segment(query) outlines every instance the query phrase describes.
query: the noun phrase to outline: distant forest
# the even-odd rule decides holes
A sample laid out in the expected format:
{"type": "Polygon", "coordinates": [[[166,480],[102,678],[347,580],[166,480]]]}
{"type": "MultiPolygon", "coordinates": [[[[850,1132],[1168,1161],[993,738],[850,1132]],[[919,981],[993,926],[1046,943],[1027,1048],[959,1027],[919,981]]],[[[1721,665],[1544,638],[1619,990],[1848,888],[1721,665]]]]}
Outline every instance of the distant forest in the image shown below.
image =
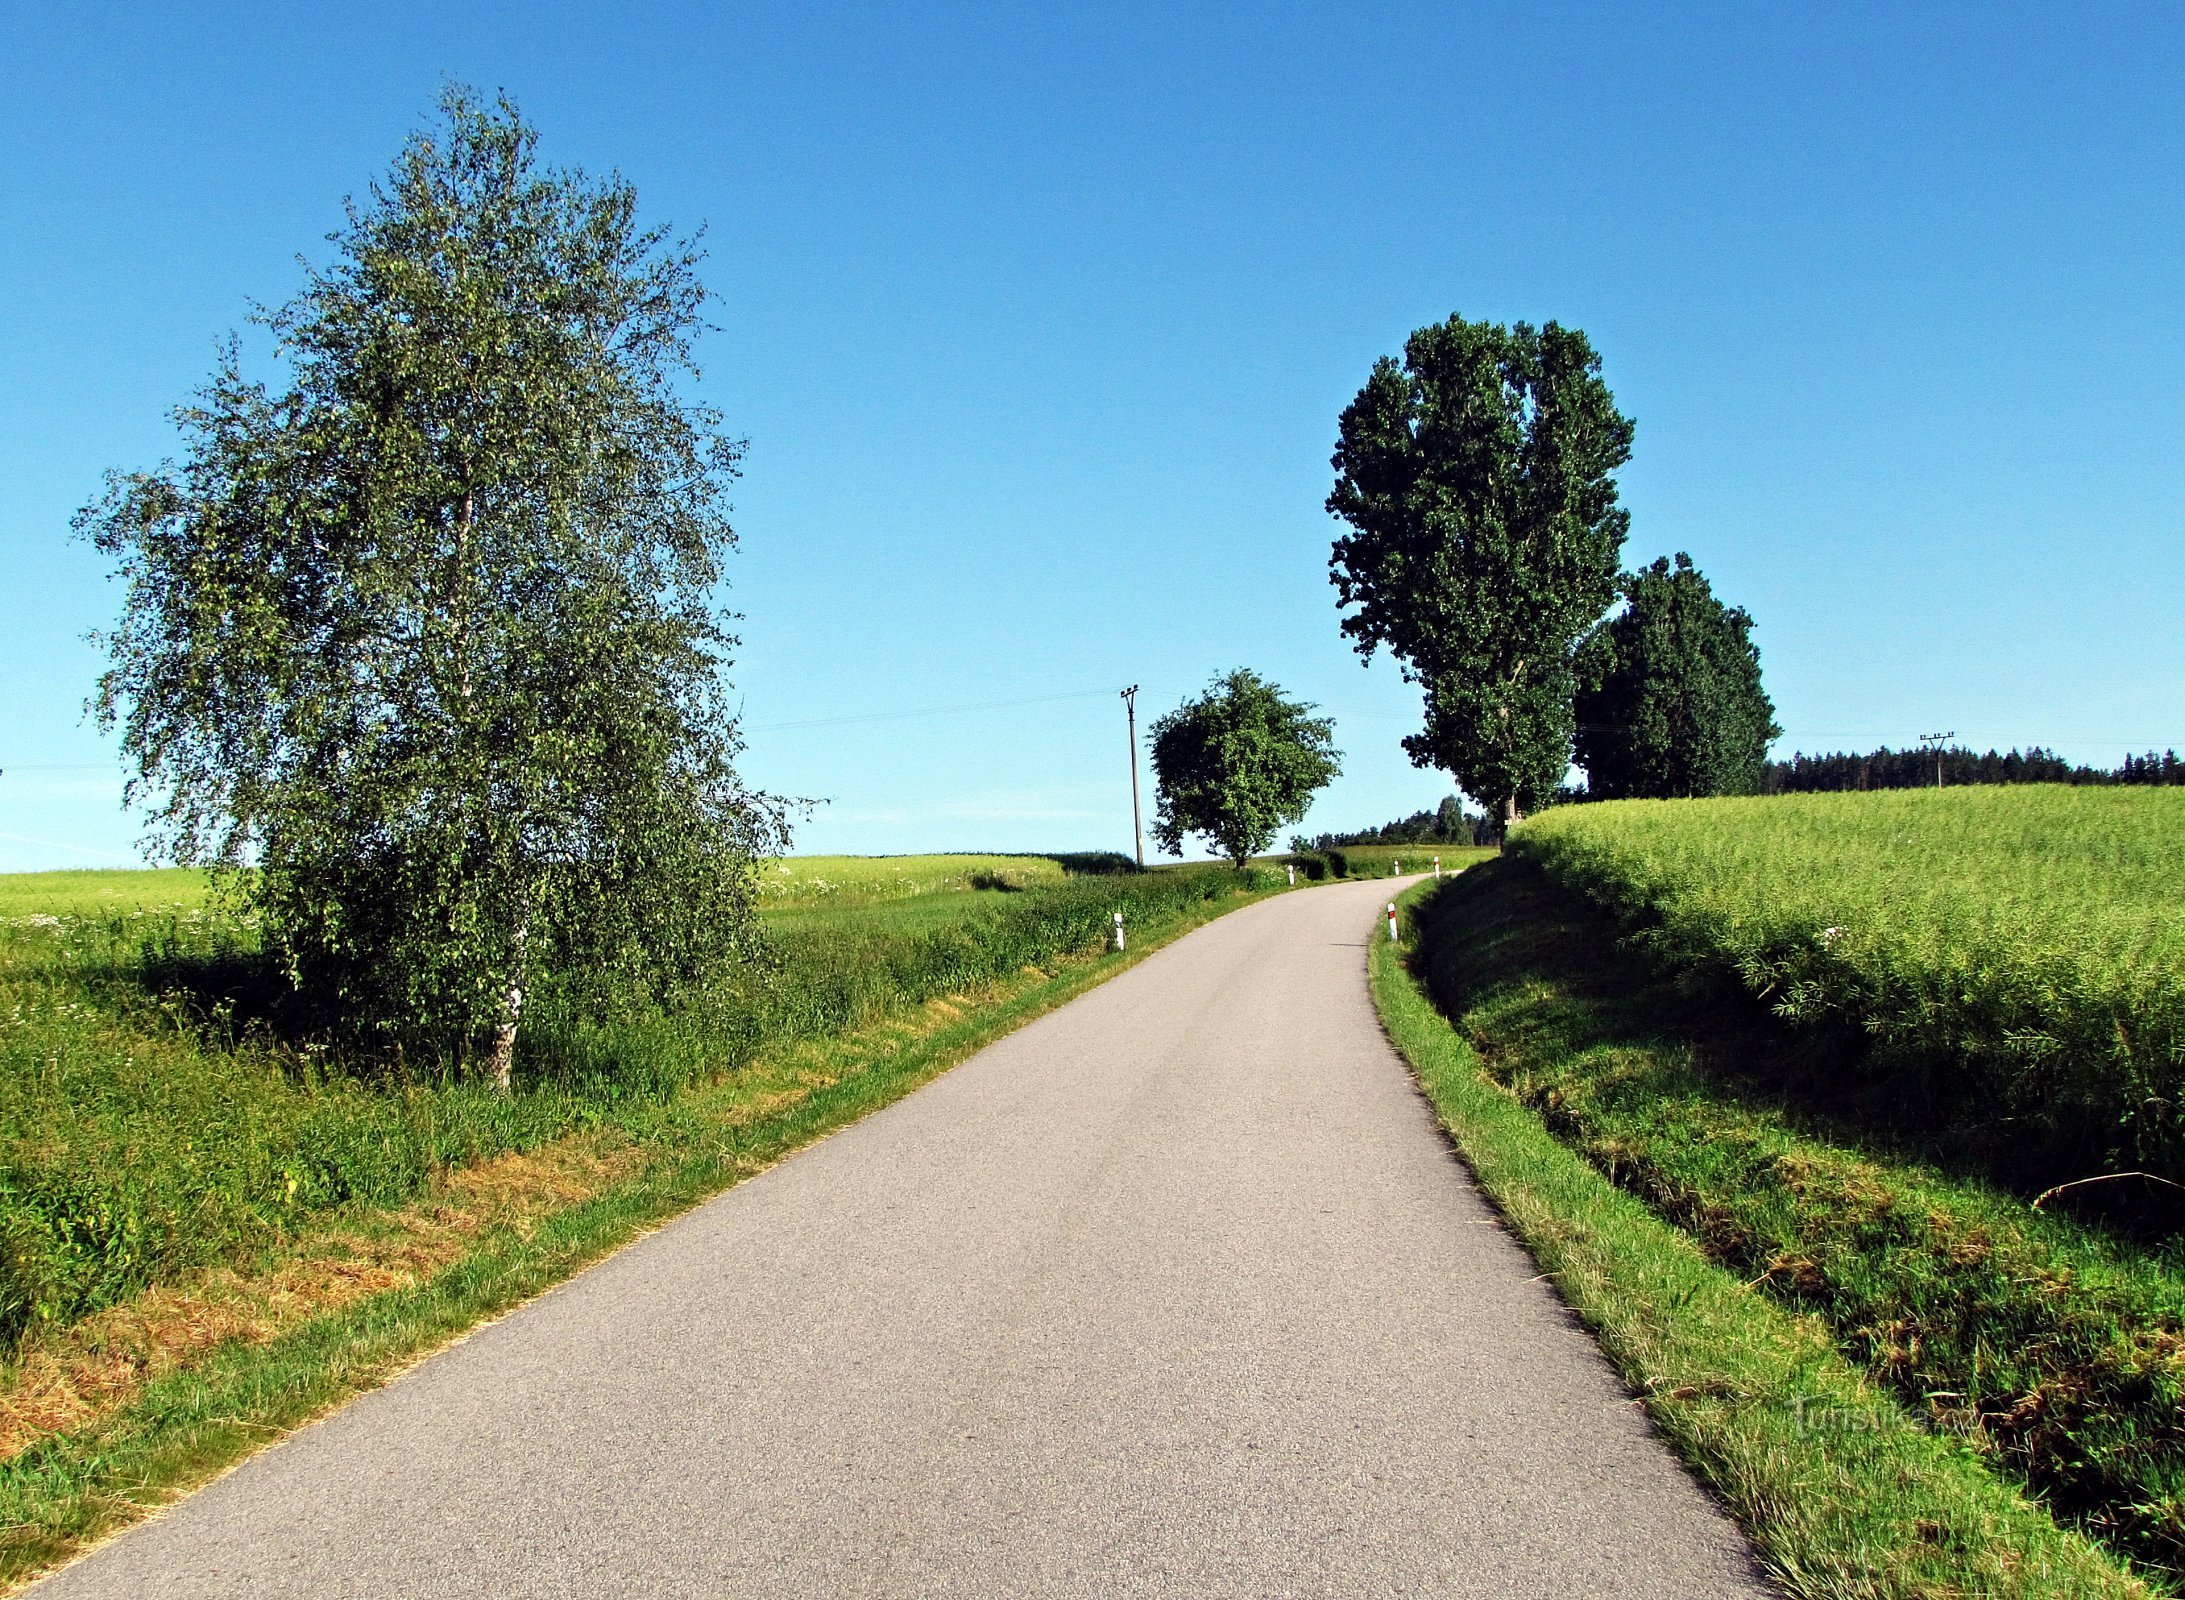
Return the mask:
{"type": "MultiPolygon", "coordinates": [[[[2171,785],[2185,783],[2185,765],[2173,751],[2128,757],[2115,769],[2074,765],[2049,750],[2036,746],[2021,750],[1976,752],[1967,747],[1945,747],[1939,752],[1943,785],[2050,783],[2081,785],[2171,785]]],[[[1800,754],[1767,764],[1762,789],[1764,793],[1823,792],[1933,787],[1937,780],[1937,752],[1925,748],[1894,750],[1886,746],[1869,753],[1800,754]]]]}
{"type": "Polygon", "coordinates": [[[1437,810],[1419,812],[1381,826],[1348,833],[1326,833],[1316,837],[1292,836],[1292,848],[1305,853],[1365,845],[1431,844],[1488,844],[1498,835],[1487,817],[1467,813],[1455,795],[1444,799],[1437,810]]]}

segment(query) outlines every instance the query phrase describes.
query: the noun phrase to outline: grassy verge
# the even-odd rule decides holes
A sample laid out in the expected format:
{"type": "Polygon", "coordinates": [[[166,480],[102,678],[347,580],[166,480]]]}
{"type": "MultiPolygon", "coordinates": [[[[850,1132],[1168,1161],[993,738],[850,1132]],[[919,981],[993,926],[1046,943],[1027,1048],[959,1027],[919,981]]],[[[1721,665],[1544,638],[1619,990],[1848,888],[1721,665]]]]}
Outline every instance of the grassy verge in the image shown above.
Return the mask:
{"type": "MultiPolygon", "coordinates": [[[[1634,1388],[1669,1441],[1718,1491],[1789,1594],[1842,1600],[2149,1595],[2152,1591],[2114,1554],[2069,1528],[1996,1472],[1974,1443],[1936,1430],[1845,1356],[1827,1319],[1778,1302],[1715,1262],[1701,1244],[1556,1136],[1536,1109],[1495,1079],[1473,1039],[1470,1007],[1453,1027],[1421,987],[1409,938],[1403,946],[1373,945],[1371,982],[1384,1022],[1475,1176],[1634,1388]]],[[[1523,939],[1506,942],[1497,967],[1447,921],[1456,906],[1480,907],[1520,869],[1497,862],[1442,887],[1422,886],[1405,897],[1407,913],[1424,912],[1434,925],[1434,960],[1472,965],[1465,993],[1509,998],[1498,1038],[1532,1037],[1543,1057],[1605,1050],[1522,1010],[1525,994],[1544,1004],[1556,998],[1556,975],[1527,967],[1523,939]]]]}
{"type": "MultiPolygon", "coordinates": [[[[866,1015],[843,1031],[776,1038],[737,1069],[660,1097],[633,1100],[526,1150],[444,1172],[402,1208],[348,1206],[308,1219],[231,1261],[159,1284],[93,1317],[33,1336],[0,1384],[0,1428],[14,1447],[0,1473],[0,1582],[20,1582],[191,1488],[264,1443],[385,1379],[475,1323],[511,1308],[654,1225],[920,1085],[990,1041],[1089,988],[1210,918],[1272,892],[1275,879],[1222,875],[1186,888],[1174,882],[1138,905],[1130,954],[1118,957],[1080,940],[1047,960],[866,1015]]],[[[1075,911],[1051,906],[1038,916],[1064,934],[1075,926],[1075,911]]]]}

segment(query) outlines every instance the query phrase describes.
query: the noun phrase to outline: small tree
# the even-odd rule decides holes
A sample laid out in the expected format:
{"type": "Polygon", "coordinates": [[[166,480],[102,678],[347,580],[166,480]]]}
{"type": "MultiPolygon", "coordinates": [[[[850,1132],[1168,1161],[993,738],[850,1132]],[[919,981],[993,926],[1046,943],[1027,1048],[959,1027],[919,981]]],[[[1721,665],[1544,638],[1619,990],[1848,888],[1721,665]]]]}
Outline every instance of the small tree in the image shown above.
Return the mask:
{"type": "Polygon", "coordinates": [[[1325,504],[1353,530],[1335,542],[1330,571],[1348,614],[1341,625],[1363,657],[1386,645],[1425,691],[1425,727],[1404,743],[1415,765],[1440,767],[1508,824],[1553,792],[1571,759],[1572,656],[1579,639],[1611,603],[1627,521],[1611,473],[1629,459],[1634,424],[1616,410],[1593,349],[1580,331],[1453,319],[1413,333],[1400,363],[1384,357],[1340,419],[1336,485],[1325,504]]]}
{"type": "Polygon", "coordinates": [[[155,842],[183,861],[257,870],[233,877],[300,992],[348,1029],[438,1060],[482,1060],[505,1090],[527,991],[542,972],[592,1006],[660,997],[733,959],[751,929],[752,856],[782,842],[780,807],[740,785],[720,672],[733,641],[712,598],[732,536],[724,498],[739,456],[713,412],[679,398],[704,300],[692,247],[638,226],[631,186],[537,165],[534,134],[512,107],[449,88],[437,130],[416,135],[334,239],[338,258],[285,307],[258,319],[275,334],[291,380],[279,394],[243,377],[232,344],[207,390],[176,416],[189,444],[182,468],[114,476],[77,525],[117,562],[128,596],[93,707],[136,765],[130,799],[151,807],[155,842]]]}
{"type": "Polygon", "coordinates": [[[1680,552],[1622,580],[1627,608],[1595,629],[1579,651],[1576,756],[1588,773],[1588,791],[1600,798],[1701,796],[1758,792],[1765,777],[1768,745],[1781,733],[1762,685],[1758,651],[1751,638],[1752,618],[1740,608],[1725,607],[1687,555],[1680,552]]]}
{"type": "Polygon", "coordinates": [[[1268,847],[1280,827],[1302,819],[1313,794],[1338,775],[1340,753],[1332,748],[1332,721],[1311,717],[1312,705],[1286,700],[1278,687],[1241,668],[1212,680],[1207,693],[1161,718],[1152,726],[1152,758],[1158,789],[1153,835],[1170,854],[1182,854],[1184,834],[1200,834],[1238,867],[1268,847]]]}

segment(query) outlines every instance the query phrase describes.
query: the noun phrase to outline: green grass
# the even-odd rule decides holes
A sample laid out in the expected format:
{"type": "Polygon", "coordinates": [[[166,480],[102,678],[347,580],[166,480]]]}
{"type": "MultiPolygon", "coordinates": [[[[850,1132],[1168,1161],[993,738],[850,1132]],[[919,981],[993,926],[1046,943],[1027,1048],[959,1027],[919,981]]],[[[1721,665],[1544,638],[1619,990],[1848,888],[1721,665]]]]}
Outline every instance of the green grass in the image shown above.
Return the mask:
{"type": "MultiPolygon", "coordinates": [[[[501,1099],[472,1081],[368,1072],[245,1025],[221,1005],[218,981],[233,968],[251,971],[248,933],[203,910],[134,912],[127,875],[38,875],[64,891],[44,903],[13,889],[14,904],[65,904],[66,914],[30,912],[0,924],[0,1342],[76,1319],[182,1271],[279,1243],[318,1213],[401,1205],[444,1171],[589,1127],[624,1125],[776,1044],[838,1035],[939,996],[962,993],[1102,944],[1120,907],[1133,927],[1234,901],[1248,883],[1222,867],[1128,876],[1066,877],[1055,862],[1033,857],[1028,890],[949,888],[1007,858],[956,857],[929,868],[907,857],[868,877],[869,903],[832,900],[767,912],[775,956],[675,1012],[593,1027],[560,1015],[550,984],[536,996],[519,1049],[516,1094],[501,1099]],[[175,973],[204,981],[185,996],[160,988],[175,973]]],[[[136,887],[134,901],[166,905],[185,885],[163,881],[136,887]]],[[[846,881],[832,866],[813,880],[846,881]]]]}
{"type": "Polygon", "coordinates": [[[1512,847],[1620,918],[1672,965],[1728,976],[1786,1020],[1835,1040],[1846,1071],[1863,1070],[1925,1133],[1949,1128],[2001,1174],[2037,1186],[2130,1167],[2185,1181],[2185,789],[2027,786],[1731,800],[1615,803],[1557,808],[1524,824],[1512,847]]]}
{"type": "MultiPolygon", "coordinates": [[[[2146,1595],[2119,1557],[2057,1520],[1999,1472],[1993,1450],[1936,1426],[1925,1401],[1908,1406],[1899,1380],[1846,1357],[1844,1330],[1784,1291],[1801,1275],[1748,1273],[1647,1203],[1630,1137],[1591,1139],[1580,1128],[1580,1080],[1612,1084],[1689,1059],[1690,1042],[1649,1031],[1651,1007],[1699,1003],[1647,983],[1596,925],[1584,939],[1546,910],[1545,887],[1522,862],[1495,862],[1440,888],[1424,886],[1405,897],[1425,952],[1373,942],[1371,982],[1384,1021],[1475,1176],[1641,1398],[1667,1439],[1718,1491],[1788,1594],[1842,1600],[2146,1595]],[[1456,1024],[1430,1001],[1411,968],[1435,983],[1456,1024]]],[[[1635,1097],[1660,1101],[1663,1136],[1697,1166],[1736,1170],[1758,1157],[1726,1128],[1648,1084],[1635,1097]]]]}

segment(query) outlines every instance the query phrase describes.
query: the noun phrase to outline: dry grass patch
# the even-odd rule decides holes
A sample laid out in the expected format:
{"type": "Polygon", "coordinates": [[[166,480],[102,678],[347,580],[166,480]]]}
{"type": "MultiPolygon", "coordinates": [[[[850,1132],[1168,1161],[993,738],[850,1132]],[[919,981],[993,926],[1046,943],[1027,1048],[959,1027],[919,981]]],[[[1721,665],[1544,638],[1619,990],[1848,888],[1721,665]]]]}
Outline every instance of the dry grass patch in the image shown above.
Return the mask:
{"type": "Polygon", "coordinates": [[[462,1256],[480,1233],[495,1226],[525,1231],[541,1217],[597,1194],[636,1168],[644,1152],[599,1133],[585,1132],[528,1152],[510,1153],[446,1174],[420,1203],[308,1235],[275,1257],[257,1264],[203,1269],[175,1284],[158,1286],[70,1326],[33,1338],[0,1373],[0,1462],[10,1461],[48,1436],[86,1426],[127,1404],[146,1384],[195,1362],[227,1345],[264,1343],[303,1322],[385,1291],[417,1285],[462,1256]]]}

